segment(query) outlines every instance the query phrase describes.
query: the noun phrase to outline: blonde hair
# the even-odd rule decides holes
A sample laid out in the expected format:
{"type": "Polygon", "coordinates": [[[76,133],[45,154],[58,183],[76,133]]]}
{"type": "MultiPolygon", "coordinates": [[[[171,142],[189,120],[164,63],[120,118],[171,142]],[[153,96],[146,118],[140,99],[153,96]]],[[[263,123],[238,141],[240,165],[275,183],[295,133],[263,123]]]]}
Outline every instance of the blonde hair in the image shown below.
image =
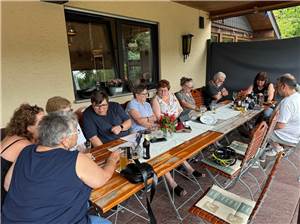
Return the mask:
{"type": "Polygon", "coordinates": [[[46,111],[47,113],[56,112],[71,106],[71,102],[65,98],[58,96],[56,96],[49,99],[48,100],[46,106],[46,111]]]}

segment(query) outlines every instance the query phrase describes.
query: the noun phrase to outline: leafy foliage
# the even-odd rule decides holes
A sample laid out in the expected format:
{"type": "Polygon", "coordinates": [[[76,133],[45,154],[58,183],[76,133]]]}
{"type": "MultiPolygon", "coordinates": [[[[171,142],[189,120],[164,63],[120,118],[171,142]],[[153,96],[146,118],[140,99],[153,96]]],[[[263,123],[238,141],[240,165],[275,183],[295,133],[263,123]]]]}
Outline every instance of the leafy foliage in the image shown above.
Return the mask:
{"type": "Polygon", "coordinates": [[[164,113],[161,117],[159,121],[159,123],[160,127],[163,132],[175,132],[176,128],[176,119],[175,115],[170,115],[166,113],[164,113]]]}
{"type": "Polygon", "coordinates": [[[273,12],[280,30],[282,38],[288,38],[300,36],[300,6],[295,6],[297,7],[292,7],[283,9],[275,10],[273,12]]]}

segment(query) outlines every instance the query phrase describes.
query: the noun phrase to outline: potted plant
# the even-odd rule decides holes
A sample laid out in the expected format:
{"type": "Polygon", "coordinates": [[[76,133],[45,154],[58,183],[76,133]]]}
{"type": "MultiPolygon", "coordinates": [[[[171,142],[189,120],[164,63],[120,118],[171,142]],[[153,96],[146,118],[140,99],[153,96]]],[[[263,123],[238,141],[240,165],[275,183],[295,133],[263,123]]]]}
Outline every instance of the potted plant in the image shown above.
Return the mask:
{"type": "Polygon", "coordinates": [[[112,79],[108,81],[107,82],[107,86],[109,89],[110,94],[113,95],[119,94],[123,92],[123,81],[120,79],[112,79]]]}

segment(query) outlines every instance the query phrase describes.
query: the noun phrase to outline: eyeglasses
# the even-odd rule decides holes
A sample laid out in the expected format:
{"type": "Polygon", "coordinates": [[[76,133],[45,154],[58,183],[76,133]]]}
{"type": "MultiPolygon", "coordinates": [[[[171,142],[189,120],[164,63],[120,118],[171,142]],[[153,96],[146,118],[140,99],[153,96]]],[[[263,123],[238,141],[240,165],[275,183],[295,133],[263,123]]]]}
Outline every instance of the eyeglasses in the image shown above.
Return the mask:
{"type": "Polygon", "coordinates": [[[158,89],[158,92],[168,92],[170,90],[166,89],[158,89]]]}
{"type": "Polygon", "coordinates": [[[67,112],[73,112],[73,109],[69,107],[62,109],[62,111],[67,112]]]}
{"type": "Polygon", "coordinates": [[[148,91],[147,93],[139,93],[139,95],[148,96],[149,96],[149,95],[148,91]]]}
{"type": "Polygon", "coordinates": [[[77,129],[76,131],[70,133],[68,136],[77,135],[81,132],[77,129]]]}
{"type": "Polygon", "coordinates": [[[107,104],[97,104],[99,105],[94,105],[94,109],[95,108],[99,109],[103,107],[107,107],[109,105],[107,104]]]}
{"type": "Polygon", "coordinates": [[[195,87],[186,85],[187,88],[192,89],[195,87]]]}

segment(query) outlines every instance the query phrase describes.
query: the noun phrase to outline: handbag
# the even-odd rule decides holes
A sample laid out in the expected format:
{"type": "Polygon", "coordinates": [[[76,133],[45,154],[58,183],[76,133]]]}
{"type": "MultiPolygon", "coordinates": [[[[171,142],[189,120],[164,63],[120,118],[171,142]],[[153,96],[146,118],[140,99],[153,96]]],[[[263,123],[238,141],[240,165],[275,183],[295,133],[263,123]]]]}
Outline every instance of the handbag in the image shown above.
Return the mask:
{"type": "Polygon", "coordinates": [[[131,163],[127,165],[126,168],[121,171],[121,175],[127,179],[130,182],[135,184],[136,183],[143,183],[144,181],[143,172],[147,173],[146,174],[146,180],[150,179],[153,176],[154,172],[154,171],[151,165],[147,163],[131,163]]]}
{"type": "Polygon", "coordinates": [[[151,207],[151,203],[153,199],[155,192],[158,179],[156,174],[153,168],[150,164],[146,163],[140,163],[139,160],[135,160],[134,159],[135,163],[128,164],[125,169],[121,171],[121,175],[126,178],[129,182],[134,183],[144,183],[144,192],[146,196],[147,206],[147,210],[150,221],[150,224],[156,224],[157,222],[151,207]],[[147,195],[147,193],[148,185],[147,180],[151,178],[153,178],[151,186],[150,202],[147,195]]]}
{"type": "Polygon", "coordinates": [[[232,149],[228,147],[221,147],[223,148],[218,148],[212,153],[211,158],[214,162],[220,165],[225,167],[232,166],[236,163],[237,159],[237,157],[236,152],[232,149]]]}

